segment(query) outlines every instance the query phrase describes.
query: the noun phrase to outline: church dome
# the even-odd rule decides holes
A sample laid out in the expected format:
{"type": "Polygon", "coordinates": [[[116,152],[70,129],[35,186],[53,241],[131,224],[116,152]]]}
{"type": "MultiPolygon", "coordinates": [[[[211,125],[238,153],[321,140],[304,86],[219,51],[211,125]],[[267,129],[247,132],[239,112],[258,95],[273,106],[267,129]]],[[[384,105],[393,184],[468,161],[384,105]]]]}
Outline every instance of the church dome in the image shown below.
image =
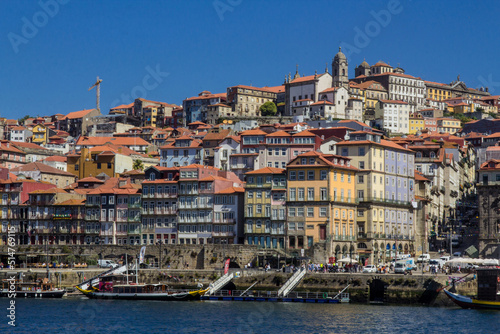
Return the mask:
{"type": "Polygon", "coordinates": [[[360,65],[360,67],[367,68],[369,69],[370,67],[368,63],[364,60],[360,65]]]}
{"type": "Polygon", "coordinates": [[[335,55],[334,60],[334,61],[337,60],[345,60],[345,61],[347,60],[345,55],[341,52],[341,47],[339,47],[339,52],[335,55]]]}

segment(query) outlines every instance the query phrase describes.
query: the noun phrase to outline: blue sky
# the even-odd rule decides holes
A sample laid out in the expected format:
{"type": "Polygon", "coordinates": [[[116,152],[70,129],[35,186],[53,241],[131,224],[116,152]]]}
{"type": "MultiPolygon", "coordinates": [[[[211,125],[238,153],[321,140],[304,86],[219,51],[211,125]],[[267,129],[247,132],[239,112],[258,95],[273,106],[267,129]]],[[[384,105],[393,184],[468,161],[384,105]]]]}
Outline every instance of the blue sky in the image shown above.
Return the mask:
{"type": "Polygon", "coordinates": [[[270,86],[282,84],[287,73],[294,73],[297,62],[300,74],[314,74],[315,70],[323,73],[327,61],[331,72],[331,59],[343,44],[349,63],[349,76],[354,77],[354,68],[365,59],[371,64],[381,60],[403,67],[407,73],[428,80],[449,83],[459,76],[471,87],[489,85],[493,93],[500,94],[500,78],[496,58],[500,47],[497,21],[500,3],[495,1],[468,2],[456,1],[300,1],[218,0],[196,1],[94,1],[62,0],[14,1],[0,1],[0,117],[19,118],[25,115],[51,115],[95,107],[95,91],[87,91],[98,75],[103,80],[101,88],[101,111],[106,114],[111,106],[131,102],[135,96],[181,105],[183,99],[207,89],[213,93],[225,92],[228,86],[237,85],[270,86]]]}

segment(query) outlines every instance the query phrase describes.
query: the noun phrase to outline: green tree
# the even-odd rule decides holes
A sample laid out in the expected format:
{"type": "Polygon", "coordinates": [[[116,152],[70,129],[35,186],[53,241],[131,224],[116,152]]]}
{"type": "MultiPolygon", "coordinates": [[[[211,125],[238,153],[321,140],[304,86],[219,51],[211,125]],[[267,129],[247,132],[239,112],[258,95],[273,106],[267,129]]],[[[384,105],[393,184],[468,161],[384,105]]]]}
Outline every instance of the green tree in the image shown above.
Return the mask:
{"type": "Polygon", "coordinates": [[[275,116],[277,112],[277,107],[274,102],[270,101],[269,101],[260,106],[260,111],[262,116],[275,116]]]}
{"type": "Polygon", "coordinates": [[[31,117],[29,115],[25,115],[25,116],[19,119],[18,118],[18,122],[20,125],[24,125],[24,122],[29,118],[31,117]]]}
{"type": "Polygon", "coordinates": [[[144,170],[144,165],[142,161],[143,160],[136,159],[138,160],[134,160],[133,165],[133,169],[136,170],[140,170],[140,171],[144,170]]]}

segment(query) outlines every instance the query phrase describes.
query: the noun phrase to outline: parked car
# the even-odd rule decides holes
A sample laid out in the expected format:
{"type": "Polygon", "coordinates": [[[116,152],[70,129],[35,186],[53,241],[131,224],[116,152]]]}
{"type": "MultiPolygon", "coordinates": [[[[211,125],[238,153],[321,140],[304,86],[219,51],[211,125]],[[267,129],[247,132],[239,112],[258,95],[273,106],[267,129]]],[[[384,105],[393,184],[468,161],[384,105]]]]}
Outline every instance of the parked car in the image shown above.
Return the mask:
{"type": "Polygon", "coordinates": [[[454,252],[453,255],[455,257],[461,257],[462,255],[462,253],[460,252],[454,252]]]}
{"type": "Polygon", "coordinates": [[[104,268],[115,268],[119,266],[119,265],[112,260],[98,260],[98,263],[99,267],[104,268]]]}
{"type": "Polygon", "coordinates": [[[366,265],[363,269],[362,273],[376,273],[376,266],[374,265],[366,265]]]}
{"type": "Polygon", "coordinates": [[[418,257],[416,262],[419,263],[425,263],[429,262],[430,258],[430,255],[428,254],[423,254],[418,257]]]}

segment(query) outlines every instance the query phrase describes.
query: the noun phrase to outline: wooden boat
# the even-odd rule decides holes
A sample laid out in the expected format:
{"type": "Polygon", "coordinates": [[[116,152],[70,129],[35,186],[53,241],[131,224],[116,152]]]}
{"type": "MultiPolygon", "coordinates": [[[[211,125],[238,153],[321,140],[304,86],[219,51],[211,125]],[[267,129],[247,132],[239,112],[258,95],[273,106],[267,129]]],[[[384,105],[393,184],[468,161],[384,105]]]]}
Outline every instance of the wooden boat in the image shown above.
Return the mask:
{"type": "Polygon", "coordinates": [[[168,286],[163,284],[145,284],[141,285],[129,284],[127,285],[115,285],[100,290],[100,289],[94,287],[84,290],[77,286],[75,287],[90,299],[111,299],[134,300],[149,300],[172,301],[180,301],[199,300],[209,289],[190,291],[169,291],[168,286]]]}
{"type": "Polygon", "coordinates": [[[456,304],[465,309],[500,309],[500,301],[492,301],[480,300],[464,296],[450,292],[451,291],[444,290],[445,294],[456,304]]]}
{"type": "MultiPolygon", "coordinates": [[[[96,285],[79,285],[75,287],[86,296],[92,299],[112,299],[135,300],[151,300],[174,301],[199,300],[209,289],[202,290],[186,291],[169,290],[168,285],[162,284],[145,284],[129,283],[127,275],[110,275],[98,277],[99,281],[96,285]]],[[[130,282],[134,281],[131,278],[130,282]]]]}
{"type": "Polygon", "coordinates": [[[19,298],[62,298],[66,294],[66,290],[62,289],[54,288],[53,284],[49,283],[47,279],[36,281],[38,282],[23,282],[16,280],[7,280],[2,280],[2,288],[0,292],[0,297],[19,298]]]}
{"type": "Polygon", "coordinates": [[[467,309],[471,308],[476,309],[500,309],[500,269],[494,268],[483,268],[477,270],[477,280],[478,290],[476,299],[464,296],[445,290],[444,291],[447,296],[456,304],[463,308],[467,309]]]}

